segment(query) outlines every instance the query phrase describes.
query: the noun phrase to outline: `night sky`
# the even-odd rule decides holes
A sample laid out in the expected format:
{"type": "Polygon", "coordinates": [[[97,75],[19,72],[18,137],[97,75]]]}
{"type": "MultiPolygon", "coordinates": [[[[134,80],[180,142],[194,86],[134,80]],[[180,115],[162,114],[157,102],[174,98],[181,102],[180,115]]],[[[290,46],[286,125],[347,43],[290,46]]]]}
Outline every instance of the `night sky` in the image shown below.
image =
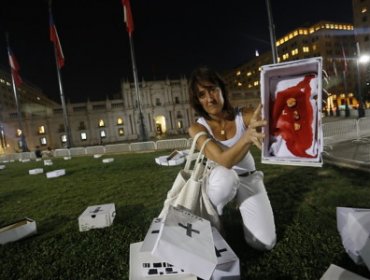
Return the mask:
{"type": "MultiPolygon", "coordinates": [[[[136,61],[139,79],[150,80],[159,80],[167,77],[176,79],[188,75],[196,66],[206,64],[220,71],[228,70],[245,62],[254,56],[256,49],[261,53],[270,50],[270,44],[267,12],[265,1],[229,0],[225,1],[217,0],[131,0],[131,4],[135,27],[133,35],[136,61]]],[[[73,102],[86,101],[88,97],[92,100],[102,100],[119,92],[121,79],[133,81],[128,34],[124,23],[121,0],[54,0],[52,5],[54,19],[60,38],[65,57],[65,65],[61,72],[66,100],[73,102]]],[[[4,69],[9,69],[5,38],[5,32],[9,33],[11,47],[21,67],[20,74],[23,79],[41,88],[45,94],[56,101],[60,102],[53,46],[49,39],[48,0],[2,0],[0,23],[0,64],[4,69]]],[[[272,9],[277,39],[296,27],[311,25],[321,20],[352,23],[352,0],[315,0],[305,1],[281,0],[277,1],[271,0],[272,9]]]]}

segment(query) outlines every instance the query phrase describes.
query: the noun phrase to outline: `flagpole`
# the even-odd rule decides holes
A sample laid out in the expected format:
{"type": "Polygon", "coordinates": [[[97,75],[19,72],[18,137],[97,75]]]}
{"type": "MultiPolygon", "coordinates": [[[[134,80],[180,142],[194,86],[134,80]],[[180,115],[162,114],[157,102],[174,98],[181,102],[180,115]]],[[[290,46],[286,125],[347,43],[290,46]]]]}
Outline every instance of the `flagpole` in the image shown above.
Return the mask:
{"type": "MultiPolygon", "coordinates": [[[[18,125],[21,132],[20,139],[21,137],[22,152],[26,152],[30,150],[28,149],[25,136],[25,133],[23,129],[23,122],[20,108],[18,94],[15,81],[13,74],[11,69],[12,86],[15,100],[17,113],[18,121],[18,125]]],[[[9,50],[10,49],[9,42],[8,34],[6,34],[6,38],[8,49],[9,50]]]]}
{"type": "Polygon", "coordinates": [[[269,25],[270,41],[271,45],[272,55],[273,63],[276,64],[277,62],[277,57],[278,57],[276,45],[275,26],[273,22],[273,18],[271,8],[270,1],[268,0],[266,0],[267,11],[268,15],[269,25]]]}
{"type": "Polygon", "coordinates": [[[133,43],[133,40],[130,34],[129,38],[131,54],[132,65],[133,71],[134,81],[135,89],[135,93],[138,105],[139,110],[139,114],[141,133],[141,137],[143,141],[147,141],[147,139],[144,121],[141,104],[140,92],[139,91],[138,80],[136,64],[135,59],[133,43]]]}
{"type": "MultiPolygon", "coordinates": [[[[56,42],[53,42],[54,48],[54,53],[56,64],[56,66],[58,81],[60,96],[62,107],[64,124],[66,136],[66,142],[67,148],[70,148],[72,145],[71,132],[70,128],[69,123],[65,101],[64,93],[62,83],[62,79],[60,69],[62,66],[59,65],[58,54],[57,45],[56,47],[56,42]]],[[[51,5],[52,7],[52,1],[50,0],[49,3],[49,16],[52,17],[52,10],[51,5]]]]}
{"type": "Polygon", "coordinates": [[[66,134],[67,142],[67,148],[70,148],[72,145],[71,137],[71,133],[68,119],[66,106],[65,101],[64,93],[62,83],[62,79],[59,67],[58,66],[57,55],[57,51],[55,45],[54,47],[54,53],[56,61],[56,65],[58,81],[59,86],[60,96],[62,106],[64,123],[65,130],[66,134]]]}
{"type": "Polygon", "coordinates": [[[134,25],[131,10],[130,0],[122,0],[123,9],[124,17],[124,21],[126,22],[127,30],[129,35],[129,39],[131,55],[132,66],[134,79],[135,91],[136,98],[139,111],[140,126],[141,132],[141,140],[146,141],[147,139],[143,115],[142,110],[141,101],[138,83],[137,71],[135,59],[134,49],[134,45],[132,35],[134,29],[134,25]]]}

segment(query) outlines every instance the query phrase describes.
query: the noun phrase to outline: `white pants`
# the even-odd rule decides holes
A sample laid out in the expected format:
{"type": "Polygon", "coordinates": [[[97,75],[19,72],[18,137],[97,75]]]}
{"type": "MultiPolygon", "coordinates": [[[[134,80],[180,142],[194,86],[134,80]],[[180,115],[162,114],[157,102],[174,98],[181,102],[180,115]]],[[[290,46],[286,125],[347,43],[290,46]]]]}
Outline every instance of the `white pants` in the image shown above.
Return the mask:
{"type": "Polygon", "coordinates": [[[237,195],[237,199],[243,222],[244,237],[247,243],[254,248],[261,250],[271,250],[274,246],[276,242],[276,236],[274,218],[271,205],[263,182],[263,173],[258,171],[246,177],[239,177],[233,169],[228,169],[222,166],[217,166],[210,173],[207,183],[207,193],[211,202],[217,210],[218,214],[222,215],[223,207],[237,195]]]}

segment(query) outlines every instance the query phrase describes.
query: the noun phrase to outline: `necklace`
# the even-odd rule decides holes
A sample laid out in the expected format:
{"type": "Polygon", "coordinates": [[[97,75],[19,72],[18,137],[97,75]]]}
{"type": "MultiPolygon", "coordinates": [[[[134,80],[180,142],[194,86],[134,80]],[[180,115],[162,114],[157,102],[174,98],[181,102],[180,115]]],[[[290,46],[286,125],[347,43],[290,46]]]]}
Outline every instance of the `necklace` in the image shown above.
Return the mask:
{"type": "Polygon", "coordinates": [[[225,135],[225,122],[223,119],[221,123],[221,128],[220,133],[221,135],[225,135]]]}

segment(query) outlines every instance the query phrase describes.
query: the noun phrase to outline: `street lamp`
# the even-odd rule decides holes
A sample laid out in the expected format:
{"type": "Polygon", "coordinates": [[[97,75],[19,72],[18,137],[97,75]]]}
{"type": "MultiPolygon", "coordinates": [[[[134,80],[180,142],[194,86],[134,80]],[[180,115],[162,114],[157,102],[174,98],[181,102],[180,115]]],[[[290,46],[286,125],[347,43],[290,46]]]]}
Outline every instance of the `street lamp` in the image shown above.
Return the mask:
{"type": "Polygon", "coordinates": [[[360,64],[367,63],[370,59],[370,57],[367,55],[360,55],[360,49],[358,41],[356,44],[357,54],[356,64],[357,68],[357,75],[358,99],[359,103],[358,110],[358,117],[361,118],[365,116],[365,111],[363,103],[362,92],[361,79],[360,64]]]}

